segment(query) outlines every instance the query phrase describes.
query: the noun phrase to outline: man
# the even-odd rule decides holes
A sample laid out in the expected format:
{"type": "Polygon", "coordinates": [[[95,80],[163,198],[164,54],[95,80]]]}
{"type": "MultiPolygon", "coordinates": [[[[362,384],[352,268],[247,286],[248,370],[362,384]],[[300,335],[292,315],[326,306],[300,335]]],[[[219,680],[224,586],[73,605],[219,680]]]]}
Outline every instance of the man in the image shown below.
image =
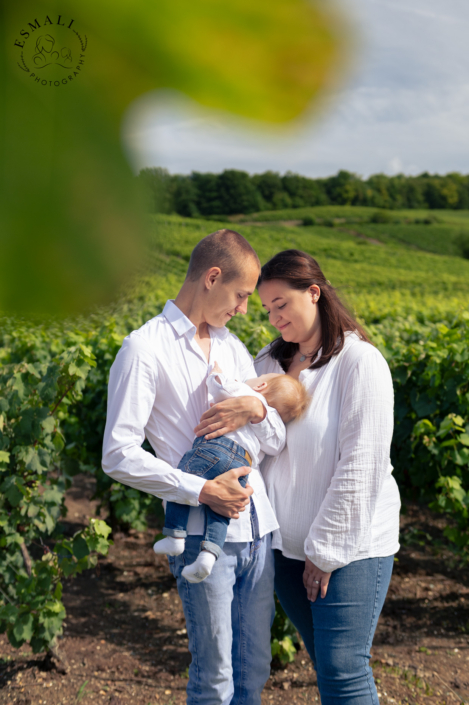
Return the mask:
{"type": "Polygon", "coordinates": [[[273,591],[273,564],[269,533],[278,526],[266,494],[262,478],[257,468],[244,467],[230,471],[209,482],[176,468],[184,453],[191,448],[196,434],[214,438],[251,422],[264,452],[276,455],[282,448],[282,423],[278,414],[254,397],[230,399],[211,407],[205,380],[213,364],[217,361],[227,376],[243,381],[256,376],[252,358],[242,343],[224,325],[237,313],[246,314],[248,298],[255,289],[261,265],[254,250],[240,234],[230,230],[220,230],[202,239],[192,253],[185,282],[175,300],[167,302],[164,311],[125,339],[110,372],[107,421],[104,439],[103,468],[113,479],[162,498],[191,506],[185,550],[181,556],[169,557],[170,567],[176,579],[185,614],[192,660],[187,691],[189,704],[225,705],[236,703],[259,705],[261,692],[269,675],[270,659],[270,627],[274,612],[273,591]],[[199,552],[204,526],[204,515],[200,504],[207,504],[215,511],[232,519],[224,548],[209,577],[201,583],[189,583],[180,575],[184,566],[193,562],[199,552]],[[157,457],[143,450],[141,446],[145,436],[155,450],[157,457]],[[250,473],[249,485],[243,490],[237,478],[250,473]]]}

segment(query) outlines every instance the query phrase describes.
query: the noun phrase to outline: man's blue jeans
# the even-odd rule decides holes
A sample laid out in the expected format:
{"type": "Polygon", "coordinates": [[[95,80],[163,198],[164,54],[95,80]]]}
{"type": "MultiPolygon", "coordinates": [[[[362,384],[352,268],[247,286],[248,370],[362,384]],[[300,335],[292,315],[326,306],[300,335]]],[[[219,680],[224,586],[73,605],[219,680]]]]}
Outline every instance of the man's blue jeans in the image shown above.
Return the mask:
{"type": "MultiPolygon", "coordinates": [[[[270,673],[271,652],[270,643],[270,631],[275,611],[273,593],[274,565],[270,534],[250,542],[227,542],[207,579],[199,583],[191,583],[180,576],[185,565],[193,563],[199,552],[201,536],[189,535],[186,540],[185,551],[180,556],[168,557],[171,570],[177,581],[178,591],[183,605],[192,661],[189,670],[189,682],[187,688],[187,705],[260,705],[262,691],[270,673]]],[[[254,513],[253,528],[258,527],[254,513]]],[[[256,528],[254,536],[259,535],[256,528]]]]}
{"type": "Polygon", "coordinates": [[[391,578],[394,557],[372,558],[356,561],[332,572],[326,598],[318,597],[314,603],[309,601],[303,583],[304,562],[287,558],[279,551],[275,549],[275,590],[284,610],[299,632],[316,670],[322,705],[380,705],[369,661],[372,641],[391,578]]]}
{"type": "MultiPolygon", "coordinates": [[[[244,448],[234,441],[223,436],[208,441],[203,436],[195,439],[192,449],[185,453],[177,467],[187,473],[193,474],[208,480],[212,480],[229,470],[251,464],[250,459],[244,448]]],[[[205,526],[205,533],[201,547],[211,552],[218,558],[225,542],[230,519],[215,512],[208,506],[204,506],[206,519],[205,526]]],[[[190,506],[168,501],[166,507],[164,528],[162,533],[174,537],[185,538],[187,534],[187,527],[189,516],[190,506]]],[[[246,486],[247,477],[243,476],[238,479],[242,487],[246,486]]]]}

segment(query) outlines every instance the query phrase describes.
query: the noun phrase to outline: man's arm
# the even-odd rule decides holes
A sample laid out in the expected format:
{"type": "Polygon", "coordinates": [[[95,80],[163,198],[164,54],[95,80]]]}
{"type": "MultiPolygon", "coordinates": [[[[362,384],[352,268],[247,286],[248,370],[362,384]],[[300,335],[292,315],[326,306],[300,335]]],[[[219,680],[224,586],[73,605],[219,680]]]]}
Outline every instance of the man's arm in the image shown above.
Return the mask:
{"type": "Polygon", "coordinates": [[[250,396],[226,399],[215,404],[207,411],[202,415],[199,423],[194,430],[198,437],[205,435],[207,440],[218,437],[235,430],[249,423],[257,424],[261,422],[266,415],[266,409],[260,400],[250,396]]]}
{"type": "MultiPolygon", "coordinates": [[[[212,372],[207,381],[207,385],[214,399],[219,402],[204,414],[196,431],[204,424],[208,424],[207,428],[208,438],[225,433],[250,423],[252,429],[259,441],[261,450],[271,455],[276,455],[282,451],[287,437],[285,427],[278,413],[268,405],[264,397],[246,384],[233,379],[229,379],[221,373],[217,376],[212,372]],[[262,423],[265,419],[268,423],[262,423]]],[[[251,365],[245,379],[257,378],[250,358],[251,365]]]]}
{"type": "Polygon", "coordinates": [[[279,454],[284,449],[286,438],[286,433],[284,424],[276,410],[263,404],[259,399],[251,396],[227,399],[216,404],[203,414],[199,424],[194,430],[198,437],[205,435],[207,439],[216,438],[250,423],[259,441],[261,450],[265,453],[274,456],[279,454]]]}
{"type": "Polygon", "coordinates": [[[199,477],[185,473],[141,448],[145,435],[144,429],[147,423],[157,395],[157,369],[153,354],[138,335],[132,335],[124,340],[123,344],[111,368],[108,389],[108,401],[106,427],[104,435],[102,464],[103,470],[115,480],[124,484],[170,501],[197,506],[199,502],[199,495],[205,481],[199,477]]]}
{"type": "Polygon", "coordinates": [[[227,471],[213,480],[210,480],[206,482],[200,494],[199,499],[201,503],[206,504],[214,511],[224,516],[235,519],[239,518],[239,512],[244,511],[246,506],[250,503],[250,496],[253,492],[253,488],[249,484],[243,489],[238,480],[239,477],[247,475],[251,472],[251,468],[247,466],[227,471]]]}
{"type": "Polygon", "coordinates": [[[145,435],[144,430],[152,410],[158,391],[157,371],[155,358],[137,334],[126,338],[111,368],[108,390],[108,406],[106,426],[104,435],[102,469],[115,480],[132,487],[167,500],[196,506],[200,503],[208,504],[216,511],[230,518],[237,518],[248,502],[251,490],[243,489],[239,483],[235,471],[231,471],[216,481],[207,481],[194,475],[185,473],[141,448],[145,435]]]}
{"type": "MultiPolygon", "coordinates": [[[[285,427],[277,411],[256,397],[249,396],[229,399],[215,405],[202,415],[199,425],[194,429],[198,437],[208,433],[208,438],[215,438],[250,423],[252,424],[252,428],[259,441],[261,450],[268,455],[277,455],[283,450],[286,440],[285,427]]],[[[239,379],[243,381],[257,377],[253,359],[246,347],[237,338],[237,347],[239,379]]]]}

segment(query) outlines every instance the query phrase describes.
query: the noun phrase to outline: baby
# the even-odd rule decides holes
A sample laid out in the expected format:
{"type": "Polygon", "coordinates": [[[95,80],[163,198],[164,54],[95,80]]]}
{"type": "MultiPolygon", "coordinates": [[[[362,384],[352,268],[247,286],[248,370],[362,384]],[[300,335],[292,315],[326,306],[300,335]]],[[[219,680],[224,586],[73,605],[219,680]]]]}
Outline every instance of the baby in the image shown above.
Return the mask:
{"type": "MultiPolygon", "coordinates": [[[[300,416],[307,408],[310,398],[304,386],[298,381],[287,375],[272,373],[248,380],[244,383],[226,378],[216,362],[207,379],[208,390],[216,403],[230,397],[251,396],[259,397],[263,402],[277,410],[284,424],[300,416]]],[[[210,480],[231,469],[246,466],[258,466],[264,455],[250,423],[237,430],[207,441],[204,436],[196,439],[191,449],[182,458],[178,466],[182,471],[210,480]]],[[[201,551],[196,561],[183,569],[182,574],[191,583],[200,582],[210,575],[213,567],[223,548],[230,520],[213,511],[210,507],[204,506],[206,514],[206,529],[201,551]]],[[[155,543],[154,548],[155,553],[176,556],[184,552],[190,506],[168,501],[166,508],[165,525],[162,532],[168,537],[155,543]]],[[[246,487],[247,475],[239,478],[240,485],[246,487]]]]}

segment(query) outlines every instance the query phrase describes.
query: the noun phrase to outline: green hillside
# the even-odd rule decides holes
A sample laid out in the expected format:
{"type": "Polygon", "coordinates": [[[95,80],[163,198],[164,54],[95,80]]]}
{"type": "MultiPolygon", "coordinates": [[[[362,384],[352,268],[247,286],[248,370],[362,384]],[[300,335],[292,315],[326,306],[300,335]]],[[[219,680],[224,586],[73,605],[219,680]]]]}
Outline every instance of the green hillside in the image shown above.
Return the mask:
{"type": "Polygon", "coordinates": [[[255,223],[264,224],[287,223],[301,225],[303,219],[313,219],[316,226],[328,226],[358,237],[366,237],[376,239],[384,243],[392,242],[411,246],[424,251],[447,255],[460,256],[464,254],[462,247],[464,241],[469,251],[469,211],[434,210],[430,211],[420,210],[406,210],[378,211],[374,208],[346,206],[321,206],[317,207],[268,211],[242,216],[233,216],[228,219],[236,223],[255,223]],[[372,222],[381,218],[384,222],[372,222]]]}
{"type": "MultiPolygon", "coordinates": [[[[378,239],[380,226],[370,224],[366,226],[368,240],[350,233],[353,228],[327,227],[323,226],[303,227],[272,224],[262,226],[239,223],[205,221],[166,215],[153,215],[154,227],[145,288],[156,286],[174,295],[184,276],[192,249],[203,236],[220,227],[234,227],[250,241],[263,263],[281,249],[296,248],[307,251],[318,260],[326,275],[366,322],[379,321],[390,315],[400,317],[411,314],[439,321],[462,308],[467,308],[469,303],[469,261],[460,257],[438,255],[418,250],[391,237],[378,239]]],[[[255,296],[252,304],[257,308],[255,296]]]]}

